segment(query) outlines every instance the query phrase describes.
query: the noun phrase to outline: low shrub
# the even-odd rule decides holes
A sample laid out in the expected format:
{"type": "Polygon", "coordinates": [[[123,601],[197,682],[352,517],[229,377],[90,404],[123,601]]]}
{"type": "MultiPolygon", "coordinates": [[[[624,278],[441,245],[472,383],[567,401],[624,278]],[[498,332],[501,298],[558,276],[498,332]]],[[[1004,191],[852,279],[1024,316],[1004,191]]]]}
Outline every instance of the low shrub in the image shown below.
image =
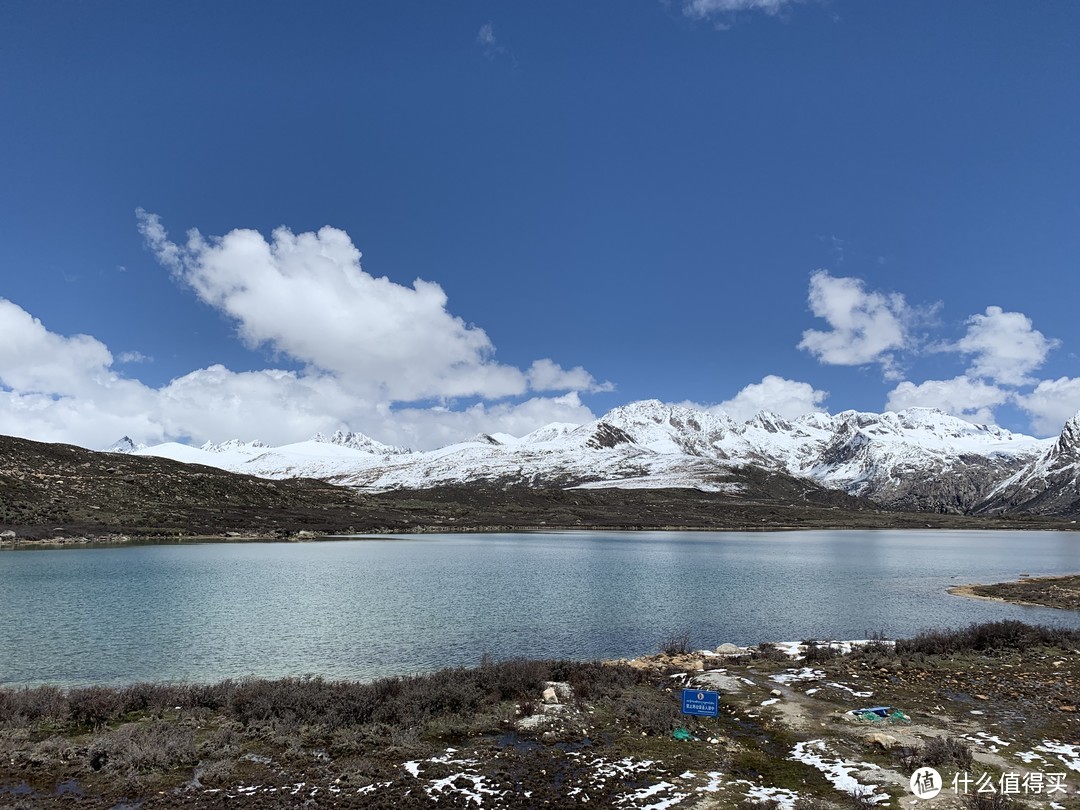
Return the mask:
{"type": "Polygon", "coordinates": [[[99,726],[121,713],[123,708],[121,693],[117,690],[99,686],[71,689],[67,695],[67,707],[70,718],[79,725],[99,726]]]}
{"type": "Polygon", "coordinates": [[[672,631],[661,643],[660,648],[661,652],[668,656],[683,655],[694,651],[689,633],[672,631]]]}
{"type": "Polygon", "coordinates": [[[88,754],[88,764],[95,770],[107,769],[129,775],[141,773],[166,771],[179,766],[193,764],[197,758],[193,733],[191,729],[169,722],[155,721],[148,723],[133,723],[125,725],[95,742],[88,754]]]}
{"type": "Polygon", "coordinates": [[[912,771],[928,766],[938,769],[945,767],[951,767],[961,771],[969,770],[973,763],[972,753],[969,745],[963,740],[951,737],[934,737],[918,748],[904,748],[899,751],[901,762],[907,770],[912,771]]]}
{"type": "Polygon", "coordinates": [[[58,719],[68,716],[68,699],[64,692],[58,688],[50,686],[0,690],[0,725],[14,726],[46,719],[58,719]]]}
{"type": "Polygon", "coordinates": [[[551,669],[551,680],[567,681],[580,701],[590,701],[616,697],[629,688],[648,682],[649,676],[645,671],[622,665],[605,664],[596,662],[554,662],[551,669]]]}
{"type": "Polygon", "coordinates": [[[685,722],[681,715],[679,708],[669,695],[662,692],[653,692],[638,690],[625,695],[615,706],[616,715],[637,733],[644,732],[651,736],[667,736],[685,722]]]}
{"type": "Polygon", "coordinates": [[[839,649],[830,645],[829,642],[817,642],[812,640],[803,643],[807,646],[804,653],[804,660],[808,663],[824,662],[838,657],[842,654],[839,649]]]}
{"type": "Polygon", "coordinates": [[[942,655],[969,652],[991,653],[996,651],[1017,650],[1040,646],[1060,647],[1073,649],[1080,645],[1080,630],[1031,625],[1015,620],[1003,620],[971,625],[959,630],[936,630],[924,631],[913,638],[896,641],[896,652],[901,655],[919,654],[932,655],[942,655]]]}
{"type": "Polygon", "coordinates": [[[782,662],[787,662],[792,659],[780,648],[775,644],[770,642],[766,642],[758,645],[751,650],[751,660],[755,659],[782,662]]]}

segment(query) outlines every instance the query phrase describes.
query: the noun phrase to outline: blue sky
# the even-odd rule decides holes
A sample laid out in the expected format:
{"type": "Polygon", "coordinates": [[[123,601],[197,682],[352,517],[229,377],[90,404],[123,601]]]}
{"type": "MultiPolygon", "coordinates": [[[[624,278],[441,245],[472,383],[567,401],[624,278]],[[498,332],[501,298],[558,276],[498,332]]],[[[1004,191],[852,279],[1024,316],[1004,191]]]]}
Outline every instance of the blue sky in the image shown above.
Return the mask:
{"type": "Polygon", "coordinates": [[[1080,3],[851,0],[613,0],[518,3],[376,0],[364,3],[9,2],[0,11],[0,432],[102,447],[124,433],[142,441],[252,439],[282,442],[345,426],[397,443],[429,447],[483,430],[522,433],[549,421],[581,421],[643,397],[721,407],[740,417],[764,406],[783,413],[931,406],[1024,432],[1051,435],[1080,407],[1075,281],[1080,244],[1080,3]]]}

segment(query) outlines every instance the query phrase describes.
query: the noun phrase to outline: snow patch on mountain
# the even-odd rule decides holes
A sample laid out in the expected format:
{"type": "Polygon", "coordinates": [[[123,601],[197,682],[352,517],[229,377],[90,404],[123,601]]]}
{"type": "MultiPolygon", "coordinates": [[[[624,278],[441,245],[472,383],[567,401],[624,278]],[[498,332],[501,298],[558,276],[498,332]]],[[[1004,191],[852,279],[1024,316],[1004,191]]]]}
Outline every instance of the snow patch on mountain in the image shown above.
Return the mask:
{"type": "Polygon", "coordinates": [[[111,446],[101,452],[131,454],[137,452],[135,451],[146,449],[147,445],[135,442],[129,437],[125,435],[111,446]]]}
{"type": "Polygon", "coordinates": [[[196,448],[171,443],[132,451],[143,455],[157,455],[270,478],[309,476],[371,490],[477,483],[556,486],[691,487],[712,491],[733,491],[742,485],[736,472],[742,467],[783,473],[850,494],[868,497],[890,507],[959,512],[969,511],[1011,481],[1018,486],[1052,469],[1055,475],[1076,478],[1080,468],[1080,415],[1069,423],[1059,440],[1040,440],[992,426],[977,425],[933,409],[916,408],[880,414],[847,411],[833,415],[816,413],[789,420],[765,411],[740,424],[724,414],[649,400],[624,405],[585,425],[553,423],[519,438],[503,433],[477,435],[471,439],[424,453],[386,445],[361,434],[345,431],[271,449],[257,442],[228,442],[196,448]]]}
{"type": "Polygon", "coordinates": [[[1039,455],[997,485],[985,500],[977,506],[975,511],[988,514],[1001,514],[1009,512],[1041,514],[1080,515],[1080,411],[1065,424],[1057,440],[1047,440],[1049,444],[1039,455]]]}
{"type": "Polygon", "coordinates": [[[335,445],[363,451],[374,454],[403,454],[412,453],[411,449],[383,444],[360,432],[338,430],[328,437],[321,433],[316,433],[310,441],[335,445]]]}

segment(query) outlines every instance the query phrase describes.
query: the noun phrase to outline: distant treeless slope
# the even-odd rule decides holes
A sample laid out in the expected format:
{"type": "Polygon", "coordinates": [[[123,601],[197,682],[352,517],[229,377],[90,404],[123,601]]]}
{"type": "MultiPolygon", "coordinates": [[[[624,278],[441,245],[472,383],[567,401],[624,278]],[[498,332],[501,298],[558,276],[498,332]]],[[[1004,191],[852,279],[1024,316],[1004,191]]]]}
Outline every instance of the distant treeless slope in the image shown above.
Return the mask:
{"type": "Polygon", "coordinates": [[[495,485],[450,487],[365,494],[311,479],[267,480],[164,459],[88,451],[78,447],[0,436],[0,531],[14,530],[19,538],[124,535],[144,537],[217,536],[233,533],[254,537],[287,538],[301,531],[324,533],[602,528],[621,529],[676,528],[713,529],[860,527],[1050,527],[1053,521],[991,521],[943,515],[885,512],[870,503],[790,476],[748,467],[731,471],[740,493],[701,492],[693,489],[628,490],[624,489],[572,490],[495,485]]]}

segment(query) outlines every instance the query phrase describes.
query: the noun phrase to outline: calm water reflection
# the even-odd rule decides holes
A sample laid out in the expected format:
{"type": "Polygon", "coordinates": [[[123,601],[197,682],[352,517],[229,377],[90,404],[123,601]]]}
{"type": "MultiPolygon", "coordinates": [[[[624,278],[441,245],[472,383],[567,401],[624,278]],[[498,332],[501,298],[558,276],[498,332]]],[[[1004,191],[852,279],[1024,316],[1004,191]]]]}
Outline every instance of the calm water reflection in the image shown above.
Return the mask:
{"type": "Polygon", "coordinates": [[[854,638],[880,631],[895,638],[924,629],[1001,618],[1080,626],[1080,614],[962,599],[945,593],[950,584],[1080,571],[1080,535],[1064,532],[842,532],[780,533],[578,533],[507,535],[439,535],[301,544],[215,544],[0,551],[0,683],[119,683],[143,680],[211,680],[234,676],[316,673],[333,677],[366,678],[479,662],[481,655],[585,658],[630,656],[653,650],[670,630],[687,630],[701,646],[816,637],[854,638]]]}

